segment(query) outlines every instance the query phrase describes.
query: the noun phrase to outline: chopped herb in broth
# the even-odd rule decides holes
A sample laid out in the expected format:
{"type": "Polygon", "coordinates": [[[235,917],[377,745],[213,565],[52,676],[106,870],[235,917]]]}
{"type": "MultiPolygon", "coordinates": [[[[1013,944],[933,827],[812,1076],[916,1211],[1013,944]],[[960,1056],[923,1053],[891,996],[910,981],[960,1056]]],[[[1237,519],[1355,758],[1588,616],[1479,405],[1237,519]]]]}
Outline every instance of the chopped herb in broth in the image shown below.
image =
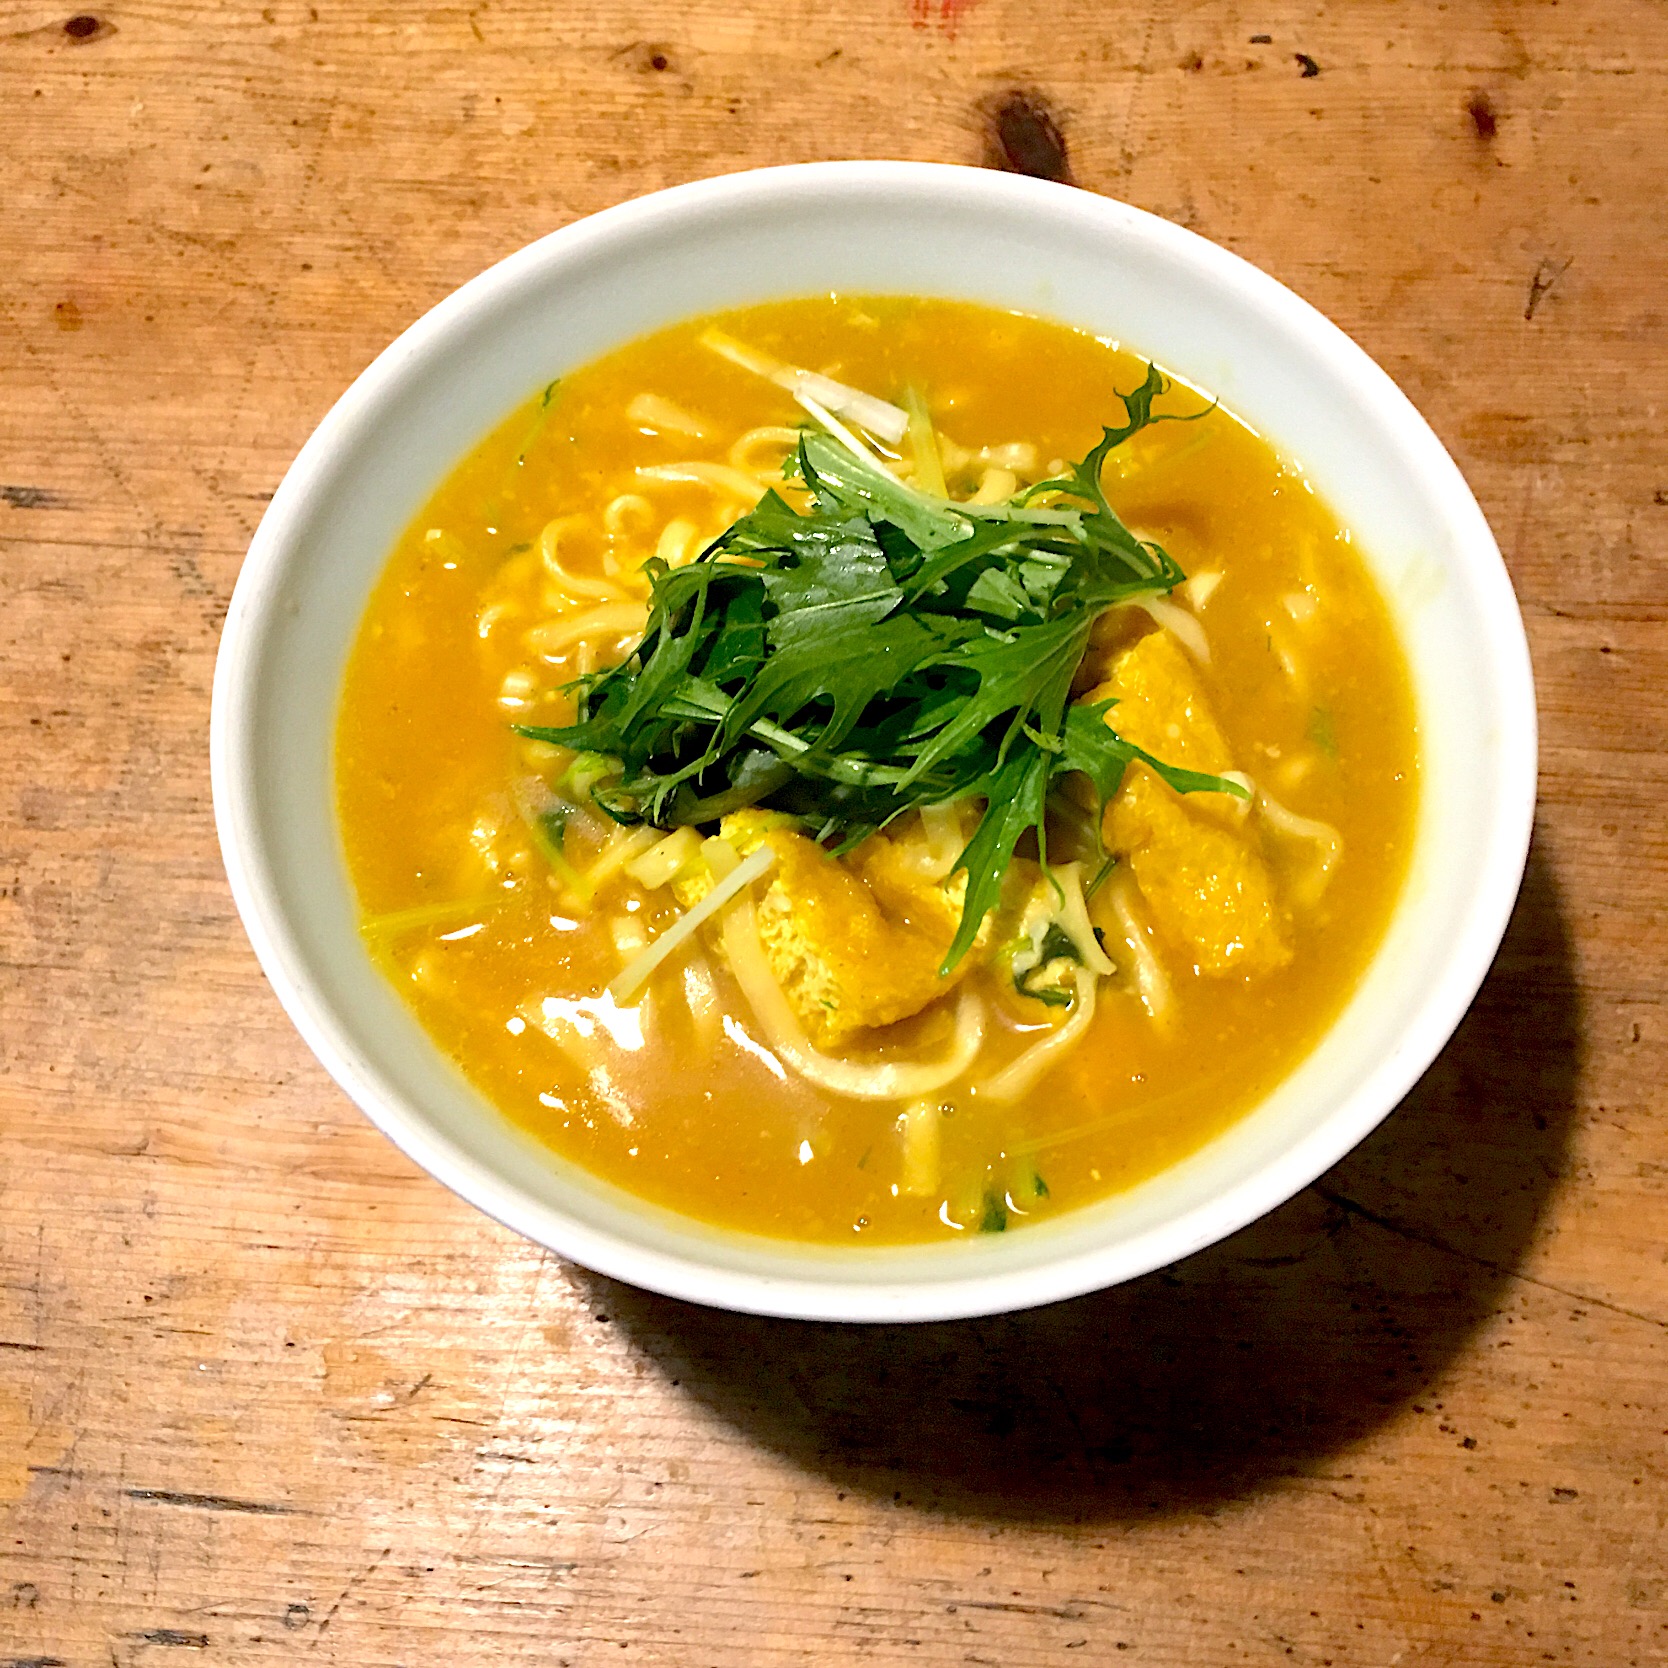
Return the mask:
{"type": "Polygon", "coordinates": [[[1416,796],[1415,731],[1405,671],[1385,610],[1347,537],[1292,469],[1226,413],[1107,344],[1035,319],[937,301],[826,298],[761,307],[664,331],[551,383],[457,468],[393,555],[350,663],[337,744],[342,828],[371,947],[437,1039],[494,1101],[568,1157],[633,1190],[712,1222],[792,1238],[881,1241],[1012,1230],[1126,1187],[1188,1153],[1258,1101],[1313,1045],[1372,953],[1401,883],[1416,796]]]}

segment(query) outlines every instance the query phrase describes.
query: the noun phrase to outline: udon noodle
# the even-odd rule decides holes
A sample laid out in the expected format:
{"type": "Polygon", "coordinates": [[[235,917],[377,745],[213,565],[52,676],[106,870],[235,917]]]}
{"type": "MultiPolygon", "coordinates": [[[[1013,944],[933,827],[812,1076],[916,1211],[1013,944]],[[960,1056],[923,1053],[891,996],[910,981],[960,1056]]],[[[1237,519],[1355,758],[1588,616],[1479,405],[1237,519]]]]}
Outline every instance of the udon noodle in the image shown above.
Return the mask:
{"type": "MultiPolygon", "coordinates": [[[[1086,611],[1068,699],[1126,751],[1110,784],[1060,763],[1047,709],[966,742],[1004,760],[1032,748],[1050,785],[1036,824],[988,860],[995,791],[841,788],[908,775],[884,763],[904,712],[929,712],[932,677],[874,686],[857,749],[833,758],[831,694],[757,720],[718,770],[720,711],[745,698],[741,672],[651,691],[645,657],[660,633],[698,625],[666,600],[692,580],[756,651],[749,676],[768,682],[787,602],[748,624],[748,596],[793,597],[797,632],[839,606],[854,567],[810,570],[793,538],[841,540],[895,591],[948,525],[1000,552],[979,582],[890,603],[866,631],[914,606],[993,653],[1066,612],[1091,504],[1060,481],[1126,413],[1149,368],[1121,349],[1045,321],[940,301],[820,297],[689,322],[621,349],[548,387],[461,461],[399,544],[366,612],[342,697],[337,760],[342,837],[364,910],[364,940],[433,1037],[493,1103],[569,1161],[673,1209],[745,1231],[824,1241],[900,1241],[1008,1230],[1125,1188],[1188,1154],[1256,1104],[1315,1045],[1373,954],[1402,883],[1416,801],[1416,736],[1408,680],[1388,614],[1353,543],[1292,464],[1206,397],[1166,384],[1165,416],[1112,448],[1095,480],[1157,579],[1086,611]],[[713,751],[655,800],[632,773],[630,734],[613,750],[582,746],[610,689],[661,702],[678,747],[711,733],[713,751]],[[815,458],[842,459],[868,499],[817,488],[815,458]]],[[[931,721],[950,730],[971,696],[950,665],[931,721]]]]}

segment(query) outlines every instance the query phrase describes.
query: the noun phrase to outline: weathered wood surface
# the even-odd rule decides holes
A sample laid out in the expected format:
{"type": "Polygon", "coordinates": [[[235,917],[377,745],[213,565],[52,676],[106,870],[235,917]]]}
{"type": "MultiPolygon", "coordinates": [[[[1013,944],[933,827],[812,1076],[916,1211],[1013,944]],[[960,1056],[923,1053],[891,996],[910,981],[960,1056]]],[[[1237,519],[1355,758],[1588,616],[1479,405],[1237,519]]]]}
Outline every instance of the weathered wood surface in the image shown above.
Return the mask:
{"type": "Polygon", "coordinates": [[[1668,9],[1642,0],[1111,5],[1089,0],[392,4],[114,0],[87,14],[3,0],[0,49],[0,1665],[83,1668],[184,1661],[764,1668],[781,1663],[1668,1663],[1668,1026],[1663,1009],[1668,576],[1668,9]],[[648,1299],[565,1267],[477,1216],[409,1166],[337,1094],[278,1012],[233,917],[212,837],[205,745],[212,651],[244,544],[290,457],[342,386],[399,328],[481,266],[549,228],[648,188],[748,164],[873,153],[1061,168],[1075,180],[1186,222],[1281,275],[1352,331],[1402,382],[1464,464],[1502,540],[1534,641],[1545,743],[1538,847],[1506,952],[1457,1042],[1380,1135],[1292,1205],[1216,1250],[1129,1288],[1017,1320],[899,1332],[762,1324],[648,1299]]]}

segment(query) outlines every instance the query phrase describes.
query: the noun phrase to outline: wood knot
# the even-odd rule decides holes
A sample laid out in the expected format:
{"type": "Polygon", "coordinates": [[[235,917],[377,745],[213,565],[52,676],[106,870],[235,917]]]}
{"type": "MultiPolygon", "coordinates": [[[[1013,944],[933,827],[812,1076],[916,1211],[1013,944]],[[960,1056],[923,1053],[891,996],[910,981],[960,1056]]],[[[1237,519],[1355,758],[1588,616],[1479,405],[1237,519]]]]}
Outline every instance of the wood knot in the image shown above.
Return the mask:
{"type": "Polygon", "coordinates": [[[986,104],[988,155],[989,165],[1036,178],[1068,184],[1073,182],[1065,136],[1047,100],[1038,91],[1014,88],[986,104]]]}

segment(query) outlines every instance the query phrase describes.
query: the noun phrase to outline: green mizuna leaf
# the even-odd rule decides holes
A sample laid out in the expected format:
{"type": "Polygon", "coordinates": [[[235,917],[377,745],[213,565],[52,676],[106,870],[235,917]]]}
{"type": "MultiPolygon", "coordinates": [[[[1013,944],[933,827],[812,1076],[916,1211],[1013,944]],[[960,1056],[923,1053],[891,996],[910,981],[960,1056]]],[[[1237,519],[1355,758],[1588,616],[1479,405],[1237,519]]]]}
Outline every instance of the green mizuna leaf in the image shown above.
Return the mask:
{"type": "Polygon", "coordinates": [[[1151,408],[1168,385],[1156,369],[1125,399],[1126,414],[1072,470],[996,505],[967,505],[922,492],[830,435],[807,430],[784,472],[804,489],[804,509],[774,491],[684,567],[650,561],[651,602],[644,635],[621,664],[577,682],[574,723],[519,731],[613,763],[588,778],[589,796],[614,819],[670,827],[706,824],[744,806],[764,804],[802,817],[816,836],[842,851],[916,806],[982,800],[985,810],[955,868],[968,878],[963,918],[942,970],[949,972],[975,940],[1021,839],[1042,834],[1050,796],[1067,774],[1082,773],[1102,807],[1133,760],[1143,760],[1179,791],[1244,792],[1233,782],[1174,769],[1125,741],[1108,722],[1109,705],[1071,706],[1071,690],[1098,615],[1121,600],[1167,592],[1185,577],[1171,557],[1124,526],[1106,496],[1101,475],[1111,450],[1162,417],[1151,408]]]}

